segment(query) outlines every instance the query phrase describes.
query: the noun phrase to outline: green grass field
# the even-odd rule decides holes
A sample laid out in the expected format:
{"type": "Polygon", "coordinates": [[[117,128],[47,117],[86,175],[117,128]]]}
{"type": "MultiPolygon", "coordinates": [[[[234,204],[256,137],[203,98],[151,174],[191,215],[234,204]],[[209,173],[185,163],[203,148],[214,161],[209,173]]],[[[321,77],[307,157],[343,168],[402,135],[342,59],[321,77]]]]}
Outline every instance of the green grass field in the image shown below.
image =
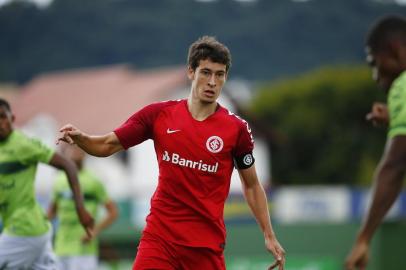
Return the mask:
{"type": "MultiPolygon", "coordinates": [[[[329,258],[302,258],[299,257],[295,258],[291,258],[287,261],[285,269],[292,270],[341,270],[340,262],[336,260],[329,258]]],[[[227,261],[227,270],[265,270],[270,265],[271,261],[271,257],[255,257],[245,258],[240,257],[236,258],[229,258],[227,261]]],[[[103,263],[99,269],[106,270],[126,270],[131,269],[132,261],[128,260],[124,260],[119,262],[115,264],[109,264],[103,263]]]]}
{"type": "MultiPolygon", "coordinates": [[[[344,224],[306,224],[284,225],[274,224],[275,231],[286,252],[286,270],[341,270],[346,256],[353,242],[356,233],[359,227],[358,223],[344,224]]],[[[247,224],[227,224],[228,234],[225,255],[228,270],[265,270],[272,262],[272,256],[265,251],[263,238],[258,227],[254,222],[247,224]]],[[[372,243],[371,258],[368,270],[393,270],[406,269],[406,258],[404,254],[403,243],[406,238],[406,222],[387,222],[380,227],[376,234],[372,243]]],[[[121,260],[114,264],[108,264],[104,263],[100,269],[107,270],[127,270],[131,268],[133,258],[136,248],[136,242],[132,240],[133,247],[127,250],[129,255],[126,260],[121,260]]]]}

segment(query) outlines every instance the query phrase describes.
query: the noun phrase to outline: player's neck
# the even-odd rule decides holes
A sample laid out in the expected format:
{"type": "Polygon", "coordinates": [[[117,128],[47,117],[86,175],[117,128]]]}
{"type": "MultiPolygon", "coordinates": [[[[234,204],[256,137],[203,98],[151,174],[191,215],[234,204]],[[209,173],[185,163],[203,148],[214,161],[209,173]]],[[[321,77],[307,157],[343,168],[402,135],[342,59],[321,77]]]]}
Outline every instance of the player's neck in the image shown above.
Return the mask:
{"type": "Polygon", "coordinates": [[[199,100],[189,97],[187,101],[188,110],[193,118],[198,121],[203,121],[211,115],[216,111],[218,105],[217,102],[209,103],[204,103],[199,100]]]}

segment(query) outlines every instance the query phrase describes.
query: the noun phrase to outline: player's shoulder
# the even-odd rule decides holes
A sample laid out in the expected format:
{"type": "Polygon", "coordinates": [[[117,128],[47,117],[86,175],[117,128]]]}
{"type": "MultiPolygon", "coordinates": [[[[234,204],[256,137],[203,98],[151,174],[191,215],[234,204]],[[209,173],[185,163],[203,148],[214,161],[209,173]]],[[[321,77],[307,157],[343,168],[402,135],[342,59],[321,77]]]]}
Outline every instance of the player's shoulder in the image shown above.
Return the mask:
{"type": "Polygon", "coordinates": [[[253,143],[254,139],[253,141],[252,131],[247,121],[238,115],[232,112],[226,108],[225,107],[221,107],[224,118],[225,116],[227,120],[226,122],[232,124],[234,128],[229,129],[236,131],[239,135],[237,136],[247,136],[253,143]]]}
{"type": "Polygon", "coordinates": [[[398,84],[404,87],[406,87],[406,70],[402,72],[395,81],[394,84],[398,84]]]}
{"type": "Polygon", "coordinates": [[[179,99],[177,100],[169,100],[152,103],[144,107],[144,109],[151,110],[157,110],[159,111],[163,109],[175,106],[180,104],[185,101],[183,99],[179,99]]]}
{"type": "Polygon", "coordinates": [[[171,108],[181,103],[183,101],[181,100],[167,100],[169,101],[164,101],[152,103],[143,107],[143,108],[139,110],[132,115],[129,120],[133,120],[135,119],[143,121],[147,123],[151,123],[154,122],[157,117],[168,108],[171,108]]]}
{"type": "Polygon", "coordinates": [[[17,142],[16,146],[17,145],[20,150],[21,148],[23,152],[25,148],[41,148],[46,147],[39,139],[32,137],[29,136],[18,130],[14,130],[13,133],[13,142],[17,142]]]}
{"type": "Polygon", "coordinates": [[[389,109],[392,113],[390,115],[392,119],[394,115],[397,115],[396,111],[399,111],[399,108],[405,108],[405,104],[404,101],[406,98],[406,71],[405,71],[393,82],[389,91],[388,98],[388,105],[389,109]]]}
{"type": "Polygon", "coordinates": [[[245,127],[248,125],[247,121],[238,115],[232,112],[228,109],[222,106],[220,106],[220,110],[222,111],[222,114],[227,120],[228,121],[238,126],[239,127],[245,127]]]}
{"type": "Polygon", "coordinates": [[[12,134],[11,134],[13,141],[21,141],[19,142],[24,143],[32,141],[32,138],[29,137],[21,131],[19,130],[13,130],[12,134]]]}

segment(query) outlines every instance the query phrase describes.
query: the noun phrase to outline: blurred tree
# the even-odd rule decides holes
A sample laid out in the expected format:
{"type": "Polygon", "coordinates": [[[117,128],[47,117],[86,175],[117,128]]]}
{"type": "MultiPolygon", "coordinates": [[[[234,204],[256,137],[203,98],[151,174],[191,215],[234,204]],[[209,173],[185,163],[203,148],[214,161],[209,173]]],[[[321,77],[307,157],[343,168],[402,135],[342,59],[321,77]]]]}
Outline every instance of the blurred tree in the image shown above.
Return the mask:
{"type": "Polygon", "coordinates": [[[365,184],[369,182],[382,150],[385,139],[385,129],[374,129],[370,124],[365,121],[365,115],[370,109],[372,102],[385,100],[384,93],[377,88],[371,78],[370,71],[365,67],[347,67],[342,66],[324,68],[293,78],[262,86],[250,107],[257,117],[268,124],[278,135],[271,140],[273,176],[274,183],[279,184],[365,184]]]}

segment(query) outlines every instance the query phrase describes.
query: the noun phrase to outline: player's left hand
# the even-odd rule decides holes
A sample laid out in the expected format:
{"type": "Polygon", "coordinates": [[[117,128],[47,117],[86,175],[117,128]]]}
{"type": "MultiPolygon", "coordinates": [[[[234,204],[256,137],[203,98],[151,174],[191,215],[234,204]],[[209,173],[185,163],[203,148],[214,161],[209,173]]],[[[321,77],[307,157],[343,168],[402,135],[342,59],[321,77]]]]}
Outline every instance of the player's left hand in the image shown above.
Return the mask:
{"type": "Polygon", "coordinates": [[[266,238],[265,240],[265,244],[268,251],[272,253],[275,259],[275,260],[272,264],[268,269],[269,270],[276,269],[278,266],[278,270],[284,270],[285,260],[285,251],[275,237],[270,237],[272,238],[266,238]]]}
{"type": "Polygon", "coordinates": [[[87,234],[87,233],[83,235],[81,239],[82,243],[86,244],[90,242],[95,239],[99,235],[99,231],[96,225],[90,232],[91,232],[91,235],[87,234]]]}
{"type": "Polygon", "coordinates": [[[94,232],[92,231],[91,230],[91,235],[87,234],[87,233],[82,236],[81,238],[81,242],[85,244],[86,244],[92,241],[96,237],[94,232]]]}
{"type": "Polygon", "coordinates": [[[79,220],[85,230],[87,235],[91,238],[93,234],[94,223],[94,219],[93,218],[88,212],[85,208],[79,208],[78,210],[78,214],[79,220]]]}
{"type": "Polygon", "coordinates": [[[348,270],[354,270],[358,269],[361,270],[365,270],[367,265],[368,259],[369,246],[367,242],[363,241],[357,241],[348,256],[345,262],[345,269],[348,270]]]}

